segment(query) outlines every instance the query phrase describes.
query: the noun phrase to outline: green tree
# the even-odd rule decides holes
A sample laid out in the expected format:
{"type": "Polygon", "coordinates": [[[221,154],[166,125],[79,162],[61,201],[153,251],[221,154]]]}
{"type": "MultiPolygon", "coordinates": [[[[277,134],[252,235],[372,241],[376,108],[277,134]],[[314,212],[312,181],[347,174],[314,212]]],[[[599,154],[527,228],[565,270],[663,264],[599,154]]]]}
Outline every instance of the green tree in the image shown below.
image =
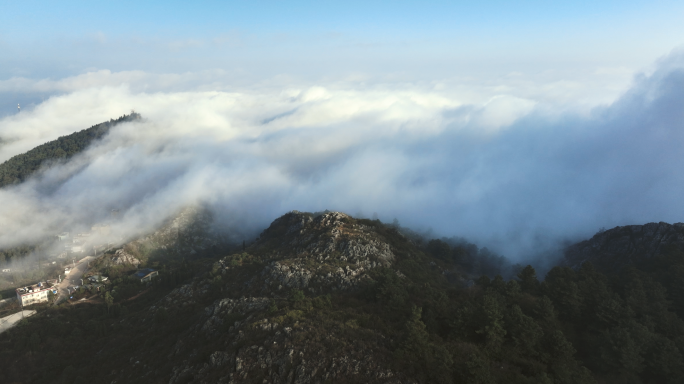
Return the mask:
{"type": "Polygon", "coordinates": [[[538,292],[539,286],[539,282],[537,278],[535,269],[531,265],[527,265],[516,275],[520,280],[520,284],[523,291],[529,293],[533,294],[538,292]]]}
{"type": "Polygon", "coordinates": [[[291,301],[296,303],[305,299],[305,295],[304,295],[303,291],[300,290],[295,288],[296,289],[292,289],[290,293],[289,298],[291,301]]]}
{"type": "Polygon", "coordinates": [[[537,299],[534,309],[534,315],[539,319],[549,321],[553,320],[556,316],[556,312],[554,308],[553,302],[546,296],[542,296],[541,298],[537,299]]]}
{"type": "Polygon", "coordinates": [[[573,356],[576,351],[572,345],[567,339],[561,330],[556,330],[551,333],[549,338],[547,342],[548,349],[552,358],[555,360],[563,362],[568,362],[573,361],[573,356]]]}
{"type": "Polygon", "coordinates": [[[648,368],[645,376],[654,378],[654,382],[667,383],[680,383],[684,382],[684,358],[674,341],[662,336],[656,336],[654,341],[649,351],[649,355],[645,363],[648,368]]]}
{"type": "Polygon", "coordinates": [[[428,252],[433,256],[440,259],[445,260],[449,260],[451,255],[451,249],[449,245],[445,242],[437,239],[433,239],[428,242],[427,247],[428,252]]]}
{"type": "Polygon", "coordinates": [[[503,321],[505,309],[502,303],[502,297],[491,290],[489,288],[481,300],[479,320],[480,328],[475,332],[484,336],[485,344],[487,350],[494,353],[498,352],[506,334],[503,321]]]}
{"type": "Polygon", "coordinates": [[[577,276],[575,272],[569,267],[554,267],[547,275],[542,288],[552,301],[559,312],[560,317],[567,321],[575,322],[580,319],[583,302],[583,297],[576,282],[577,276]]]}
{"type": "Polygon", "coordinates": [[[518,305],[513,305],[506,315],[506,328],[507,334],[511,339],[515,347],[522,352],[531,356],[537,356],[539,348],[538,345],[544,334],[542,328],[530,317],[525,315],[518,305]]]}
{"type": "Polygon", "coordinates": [[[372,275],[376,282],[371,292],[375,292],[375,298],[382,304],[394,310],[404,311],[407,307],[406,302],[409,298],[409,294],[406,286],[397,275],[396,272],[389,268],[380,268],[373,270],[372,275]]]}
{"type": "Polygon", "coordinates": [[[522,291],[519,283],[515,280],[509,280],[506,284],[505,294],[509,297],[514,297],[518,296],[521,292],[522,291]]]}
{"type": "Polygon", "coordinates": [[[469,384],[494,384],[497,382],[492,371],[492,362],[481,352],[476,350],[470,353],[464,361],[455,372],[458,382],[469,384]]]}
{"type": "Polygon", "coordinates": [[[499,294],[504,295],[506,294],[506,283],[501,275],[496,275],[492,280],[489,286],[499,294]]]}
{"type": "Polygon", "coordinates": [[[403,364],[407,364],[415,377],[422,383],[451,383],[453,359],[448,351],[444,346],[431,342],[430,338],[425,325],[421,320],[422,309],[413,305],[411,313],[411,317],[407,322],[405,328],[405,337],[401,347],[395,353],[395,357],[403,364]]]}
{"type": "Polygon", "coordinates": [[[278,311],[278,307],[275,300],[273,299],[271,299],[269,305],[269,313],[274,313],[278,311]]]}
{"type": "Polygon", "coordinates": [[[325,295],[319,296],[315,298],[314,298],[312,303],[315,308],[321,309],[328,308],[332,307],[332,302],[330,293],[325,295]]]}
{"type": "MultiPolygon", "coordinates": [[[[623,370],[633,377],[638,375],[644,370],[644,361],[642,348],[644,345],[636,340],[631,334],[630,330],[624,327],[617,327],[607,331],[605,335],[605,340],[603,344],[602,357],[606,367],[611,367],[616,370],[623,370]]],[[[642,327],[637,324],[632,324],[631,327],[642,327]]],[[[645,333],[650,333],[648,330],[644,329],[645,333]]]]}
{"type": "Polygon", "coordinates": [[[109,310],[112,305],[114,301],[114,299],[111,295],[110,292],[107,291],[105,294],[104,299],[106,305],[109,313],[109,310]]]}

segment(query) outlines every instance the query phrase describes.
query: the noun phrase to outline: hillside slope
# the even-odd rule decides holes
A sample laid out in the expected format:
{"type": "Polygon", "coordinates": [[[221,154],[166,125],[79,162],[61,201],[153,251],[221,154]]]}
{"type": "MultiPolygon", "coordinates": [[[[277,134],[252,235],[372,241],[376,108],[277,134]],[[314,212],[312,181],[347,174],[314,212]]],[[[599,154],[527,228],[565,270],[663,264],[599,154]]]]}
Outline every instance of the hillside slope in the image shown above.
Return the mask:
{"type": "Polygon", "coordinates": [[[0,382],[43,383],[414,383],[681,383],[684,379],[684,321],[678,307],[671,308],[677,297],[678,273],[684,271],[684,253],[671,249],[659,257],[662,269],[627,271],[624,276],[608,278],[585,262],[578,270],[555,266],[541,283],[532,267],[523,268],[515,279],[480,277],[473,287],[462,284],[468,277],[459,257],[430,256],[438,243],[408,240],[396,227],[331,211],[318,215],[293,211],[275,220],[255,242],[229,255],[215,256],[210,239],[201,235],[208,217],[188,213],[154,233],[125,245],[123,249],[142,255],[140,268],[158,268],[159,278],[143,285],[132,274],[136,265],[114,266],[109,254],[93,264],[94,273],[108,275],[110,280],[101,291],[80,288],[69,303],[44,309],[13,330],[0,335],[0,382]],[[188,237],[198,241],[184,247],[173,223],[184,224],[188,237]],[[659,282],[668,282],[667,290],[659,282]]]}
{"type": "Polygon", "coordinates": [[[124,115],[117,119],[102,123],[69,135],[60,137],[56,140],[51,141],[36,147],[23,154],[17,155],[0,164],[0,187],[20,183],[36,173],[42,166],[47,164],[52,161],[66,160],[83,151],[95,140],[99,139],[105,136],[111,128],[120,123],[132,121],[142,118],[138,113],[132,113],[129,115],[124,115]]]}
{"type": "Polygon", "coordinates": [[[224,296],[207,306],[197,326],[190,332],[192,336],[179,342],[172,353],[183,356],[182,349],[188,346],[188,339],[208,339],[219,341],[214,351],[206,350],[210,361],[197,365],[185,359],[172,368],[169,383],[182,382],[190,377],[197,382],[243,382],[308,383],[329,381],[394,383],[413,382],[394,370],[392,359],[392,341],[379,330],[368,326],[353,313],[342,310],[333,301],[346,300],[341,292],[359,292],[365,283],[372,281],[369,271],[379,268],[390,268],[396,260],[388,239],[373,226],[360,223],[345,214],[333,212],[314,218],[309,214],[293,211],[276,220],[246,252],[225,257],[213,264],[211,274],[202,283],[186,285],[174,291],[157,305],[172,316],[177,312],[176,303],[187,302],[189,298],[211,296],[210,291],[221,290],[224,296]]]}
{"type": "Polygon", "coordinates": [[[684,247],[684,223],[671,224],[660,222],[638,225],[620,226],[597,233],[592,238],[575,244],[567,248],[565,255],[565,262],[570,266],[577,268],[584,262],[588,261],[604,271],[618,271],[628,265],[641,264],[661,254],[669,247],[684,247]]]}

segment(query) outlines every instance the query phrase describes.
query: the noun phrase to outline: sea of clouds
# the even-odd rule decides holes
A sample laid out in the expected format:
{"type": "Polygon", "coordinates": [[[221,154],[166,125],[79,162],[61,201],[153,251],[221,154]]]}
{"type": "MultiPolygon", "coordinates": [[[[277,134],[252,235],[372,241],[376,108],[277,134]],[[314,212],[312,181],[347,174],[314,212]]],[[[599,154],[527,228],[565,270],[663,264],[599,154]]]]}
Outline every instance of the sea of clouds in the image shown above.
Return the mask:
{"type": "Polygon", "coordinates": [[[352,83],[311,84],[301,87],[262,84],[233,90],[211,85],[216,73],[157,75],[140,72],[96,72],[59,80],[8,79],[0,82],[0,90],[28,89],[48,96],[30,109],[0,119],[0,162],[61,136],[134,111],[144,116],[141,121],[118,125],[107,137],[67,163],[49,168],[28,182],[0,190],[0,248],[33,241],[64,230],[79,231],[106,219],[113,208],[121,211],[113,232],[126,240],[153,229],[187,205],[205,203],[217,211],[217,219],[243,237],[254,236],[284,212],[334,210],[367,217],[376,213],[384,222],[397,218],[402,226],[431,231],[434,236],[461,236],[518,261],[592,235],[600,228],[657,221],[684,222],[684,206],[681,202],[684,185],[684,55],[677,52],[657,62],[652,73],[635,76],[628,90],[607,104],[577,99],[557,96],[559,85],[547,90],[520,86],[468,88],[430,83],[382,84],[352,83]]]}

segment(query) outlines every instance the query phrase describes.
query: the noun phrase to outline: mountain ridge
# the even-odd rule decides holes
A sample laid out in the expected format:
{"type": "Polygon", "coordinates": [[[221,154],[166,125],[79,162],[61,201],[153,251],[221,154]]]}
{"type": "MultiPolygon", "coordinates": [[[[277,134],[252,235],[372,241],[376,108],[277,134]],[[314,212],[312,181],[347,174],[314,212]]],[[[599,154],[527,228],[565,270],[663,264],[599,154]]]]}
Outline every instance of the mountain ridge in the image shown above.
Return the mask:
{"type": "Polygon", "coordinates": [[[602,270],[616,272],[620,271],[623,267],[642,263],[659,255],[664,252],[666,246],[675,246],[684,249],[684,223],[669,224],[664,222],[653,222],[640,225],[618,226],[614,228],[598,232],[592,237],[569,246],[565,251],[564,264],[577,269],[583,263],[589,261],[602,270]]]}
{"type": "Polygon", "coordinates": [[[133,112],[131,114],[122,116],[115,120],[107,121],[68,135],[62,136],[55,140],[44,143],[24,153],[15,156],[0,164],[0,188],[10,185],[21,183],[38,172],[42,167],[52,161],[67,160],[86,149],[93,141],[100,139],[106,135],[110,129],[118,124],[137,120],[141,119],[141,115],[137,113],[133,112]]]}
{"type": "MultiPolygon", "coordinates": [[[[0,336],[0,382],[94,383],[242,383],[303,384],[326,383],[478,383],[679,383],[684,377],[684,290],[678,290],[684,277],[684,253],[662,243],[663,255],[651,257],[656,263],[646,269],[626,268],[619,275],[608,277],[586,260],[576,268],[556,266],[540,282],[533,267],[525,267],[511,280],[483,275],[474,284],[462,284],[472,276],[462,247],[452,248],[442,241],[412,241],[396,227],[373,220],[355,218],[340,212],[311,213],[292,211],[274,220],[255,241],[229,251],[214,247],[215,239],[209,230],[212,217],[199,206],[182,210],[156,231],[133,240],[93,261],[88,274],[110,277],[105,283],[76,289],[68,301],[57,306],[37,305],[38,313],[0,336]],[[159,277],[144,284],[134,274],[138,268],[156,268],[159,277]]],[[[668,233],[669,224],[649,224],[647,234],[668,233]]],[[[605,247],[621,228],[606,234],[605,247]]]]}

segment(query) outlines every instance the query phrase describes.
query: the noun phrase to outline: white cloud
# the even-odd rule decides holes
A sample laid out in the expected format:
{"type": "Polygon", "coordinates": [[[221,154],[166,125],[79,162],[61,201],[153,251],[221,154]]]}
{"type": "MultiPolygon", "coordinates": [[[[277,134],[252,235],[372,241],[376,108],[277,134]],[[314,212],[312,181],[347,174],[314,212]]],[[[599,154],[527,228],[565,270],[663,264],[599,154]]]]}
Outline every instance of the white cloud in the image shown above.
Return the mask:
{"type": "Polygon", "coordinates": [[[505,126],[509,126],[517,120],[532,111],[536,103],[530,100],[502,95],[493,98],[486,103],[475,115],[472,123],[476,126],[488,129],[497,129],[505,126]]]}
{"type": "Polygon", "coordinates": [[[345,87],[340,83],[285,88],[269,86],[227,91],[184,90],[146,91],[138,86],[117,84],[125,77],[183,84],[185,75],[164,78],[142,73],[96,73],[39,85],[66,90],[29,111],[0,120],[0,136],[15,140],[0,148],[1,160],[43,142],[136,109],[146,120],[119,126],[107,138],[67,164],[51,168],[43,177],[0,191],[0,246],[70,227],[89,224],[104,217],[110,208],[121,208],[123,220],[118,230],[126,236],[151,228],[183,205],[201,201],[211,203],[229,218],[240,219],[245,230],[260,229],[285,211],[335,209],[350,212],[378,212],[384,221],[396,217],[405,225],[432,227],[442,235],[463,235],[492,245],[505,255],[523,255],[539,245],[540,233],[546,240],[587,235],[600,227],[662,220],[679,221],[684,214],[677,201],[684,179],[680,149],[684,143],[681,102],[684,88],[683,61],[676,54],[651,76],[638,78],[632,89],[611,106],[595,108],[591,113],[573,113],[546,100],[527,96],[544,91],[512,87],[506,93],[466,92],[447,86],[436,92],[433,84],[403,84],[345,87]],[[467,93],[479,95],[468,100],[467,93]]]}

